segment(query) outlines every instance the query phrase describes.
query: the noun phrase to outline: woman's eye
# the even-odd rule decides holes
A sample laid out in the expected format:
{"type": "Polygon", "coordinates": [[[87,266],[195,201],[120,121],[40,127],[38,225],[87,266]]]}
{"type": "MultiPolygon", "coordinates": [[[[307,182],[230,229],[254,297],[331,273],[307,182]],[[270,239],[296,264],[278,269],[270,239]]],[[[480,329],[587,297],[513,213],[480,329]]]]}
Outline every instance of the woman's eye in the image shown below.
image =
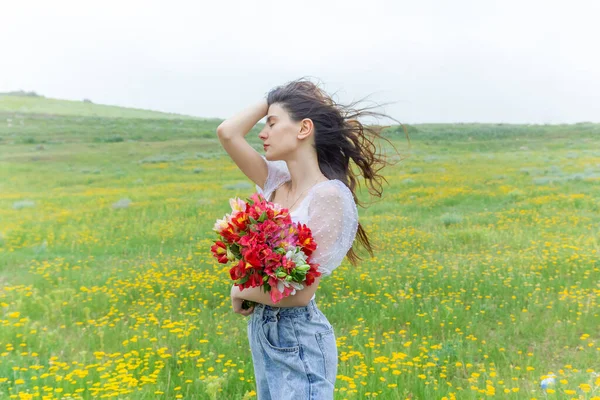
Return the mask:
{"type": "Polygon", "coordinates": [[[268,125],[271,127],[273,127],[274,123],[272,124],[268,125]]]}

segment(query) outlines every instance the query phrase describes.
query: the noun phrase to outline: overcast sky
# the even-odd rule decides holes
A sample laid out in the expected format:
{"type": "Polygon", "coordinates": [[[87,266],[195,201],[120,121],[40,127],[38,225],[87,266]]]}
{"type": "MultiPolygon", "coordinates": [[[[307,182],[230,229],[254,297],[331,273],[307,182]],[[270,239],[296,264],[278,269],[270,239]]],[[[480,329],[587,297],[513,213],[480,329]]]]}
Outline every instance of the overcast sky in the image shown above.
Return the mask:
{"type": "Polygon", "coordinates": [[[206,117],[225,118],[265,96],[271,88],[302,76],[310,76],[342,103],[369,96],[374,103],[396,102],[378,109],[405,123],[440,122],[566,123],[600,120],[600,100],[599,1],[512,0],[494,1],[479,0],[309,1],[260,0],[230,1],[154,1],[148,0],[54,1],[0,0],[0,92],[21,89],[56,98],[80,100],[86,97],[97,103],[166,111],[206,117]]]}

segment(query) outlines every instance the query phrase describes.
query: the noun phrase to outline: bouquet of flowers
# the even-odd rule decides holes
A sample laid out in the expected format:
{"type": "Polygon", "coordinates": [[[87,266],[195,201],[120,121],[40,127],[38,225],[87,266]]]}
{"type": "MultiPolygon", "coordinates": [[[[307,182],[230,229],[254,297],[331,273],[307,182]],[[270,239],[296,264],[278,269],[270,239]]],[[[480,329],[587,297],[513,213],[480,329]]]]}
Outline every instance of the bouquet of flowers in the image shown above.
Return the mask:
{"type": "MultiPolygon", "coordinates": [[[[317,246],[312,236],[310,228],[303,224],[293,222],[287,209],[268,201],[260,193],[255,193],[245,201],[238,198],[230,199],[232,212],[216,222],[213,229],[219,237],[211,248],[212,255],[221,263],[235,262],[229,272],[234,284],[240,288],[262,287],[265,293],[269,291],[271,300],[275,303],[313,283],[316,277],[322,274],[316,270],[319,264],[312,262],[311,255],[317,246]]],[[[244,301],[242,307],[246,309],[254,302],[244,301]]]]}

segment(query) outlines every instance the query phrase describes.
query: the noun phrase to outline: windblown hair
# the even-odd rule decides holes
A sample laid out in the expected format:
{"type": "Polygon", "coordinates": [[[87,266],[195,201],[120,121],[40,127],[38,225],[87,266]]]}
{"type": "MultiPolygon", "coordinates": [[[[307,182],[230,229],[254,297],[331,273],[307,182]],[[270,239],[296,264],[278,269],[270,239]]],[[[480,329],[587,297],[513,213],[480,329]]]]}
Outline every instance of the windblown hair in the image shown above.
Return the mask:
{"type": "MultiPolygon", "coordinates": [[[[315,148],[321,172],[329,179],[339,179],[351,190],[356,204],[364,207],[363,203],[359,201],[356,195],[356,188],[359,183],[359,175],[363,175],[367,187],[371,195],[382,197],[382,181],[388,181],[378,172],[385,166],[393,163],[387,160],[384,153],[377,152],[376,139],[384,139],[395,149],[392,143],[380,133],[389,126],[371,125],[367,126],[357,120],[365,116],[389,118],[401,125],[408,139],[407,130],[401,123],[385,114],[369,111],[375,107],[354,108],[361,100],[346,105],[335,102],[327,93],[312,82],[303,77],[272,89],[267,95],[267,102],[269,106],[276,103],[286,110],[293,121],[298,122],[306,118],[311,119],[314,127],[315,148]],[[351,167],[351,159],[360,171],[358,175],[351,167]]],[[[367,233],[359,222],[357,233],[358,240],[372,257],[374,247],[371,243],[367,233]]],[[[354,267],[360,258],[352,247],[346,255],[354,267]]]]}

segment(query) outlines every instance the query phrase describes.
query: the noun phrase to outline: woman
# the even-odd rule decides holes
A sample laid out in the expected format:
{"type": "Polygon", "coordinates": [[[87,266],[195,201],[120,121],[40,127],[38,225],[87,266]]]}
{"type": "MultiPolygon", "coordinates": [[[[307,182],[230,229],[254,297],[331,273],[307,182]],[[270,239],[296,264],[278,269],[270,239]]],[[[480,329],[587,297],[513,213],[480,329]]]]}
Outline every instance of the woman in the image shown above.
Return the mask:
{"type": "Polygon", "coordinates": [[[293,221],[305,223],[312,231],[317,247],[312,256],[322,274],[314,283],[275,304],[261,288],[239,289],[232,285],[231,296],[233,311],[248,317],[248,333],[259,400],[312,399],[333,399],[337,371],[337,350],[334,329],[326,317],[316,305],[315,295],[320,279],[329,276],[346,255],[354,266],[360,259],[351,247],[356,236],[372,256],[373,250],[366,233],[358,221],[357,200],[354,192],[357,180],[350,167],[350,159],[356,164],[375,193],[381,197],[381,189],[375,189],[374,182],[381,186],[381,179],[373,165],[386,162],[374,153],[375,146],[365,133],[380,137],[378,133],[366,129],[355,118],[366,115],[384,115],[363,110],[355,111],[337,104],[313,83],[304,79],[300,79],[274,89],[268,93],[267,98],[224,121],[217,129],[219,140],[238,167],[256,184],[257,190],[269,200],[289,209],[293,221]],[[264,143],[264,156],[255,151],[244,138],[257,122],[266,116],[267,121],[259,136],[264,143]],[[257,302],[256,306],[246,310],[242,308],[243,299],[257,302]]]}

